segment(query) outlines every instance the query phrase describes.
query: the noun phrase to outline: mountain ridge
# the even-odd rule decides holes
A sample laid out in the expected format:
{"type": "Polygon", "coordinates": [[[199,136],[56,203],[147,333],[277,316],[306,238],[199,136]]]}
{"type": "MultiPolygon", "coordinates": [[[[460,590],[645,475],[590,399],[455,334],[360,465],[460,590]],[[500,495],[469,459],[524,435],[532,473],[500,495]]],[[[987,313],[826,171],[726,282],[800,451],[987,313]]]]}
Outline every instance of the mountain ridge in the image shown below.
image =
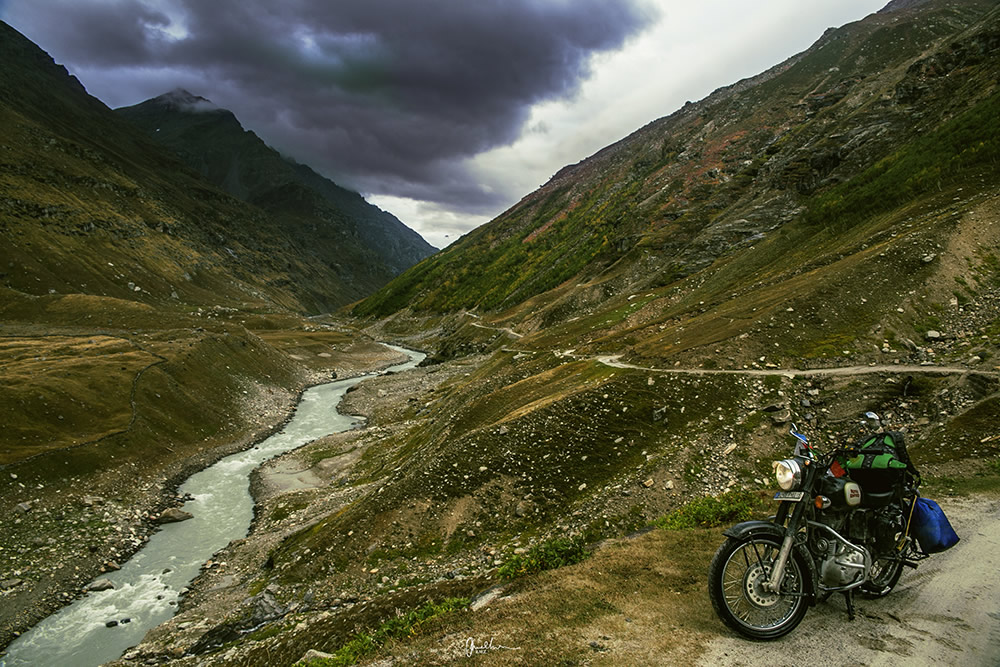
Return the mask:
{"type": "Polygon", "coordinates": [[[278,200],[287,201],[288,187],[306,187],[317,193],[324,202],[299,210],[300,225],[332,227],[340,238],[338,257],[324,257],[325,261],[344,265],[343,257],[355,253],[365,258],[364,264],[353,268],[359,275],[380,276],[383,283],[433,252],[434,248],[392,215],[366,202],[360,194],[347,190],[317,173],[310,167],[283,156],[265,143],[251,130],[246,130],[232,111],[219,107],[206,98],[181,90],[175,90],[133,106],[116,109],[116,113],[139,127],[153,139],[177,153],[184,161],[214,184],[241,199],[279,216],[287,212],[282,204],[275,204],[270,200],[275,192],[287,192],[278,200]]]}

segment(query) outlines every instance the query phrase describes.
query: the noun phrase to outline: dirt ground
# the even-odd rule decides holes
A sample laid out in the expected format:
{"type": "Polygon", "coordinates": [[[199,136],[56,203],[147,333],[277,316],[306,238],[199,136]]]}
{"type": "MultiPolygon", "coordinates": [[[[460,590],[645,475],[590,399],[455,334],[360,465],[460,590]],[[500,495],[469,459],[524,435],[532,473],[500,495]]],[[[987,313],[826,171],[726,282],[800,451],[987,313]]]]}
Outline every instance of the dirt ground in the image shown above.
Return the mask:
{"type": "Polygon", "coordinates": [[[857,619],[848,621],[842,596],[835,596],[811,610],[797,629],[777,642],[755,643],[728,635],[711,641],[697,665],[770,665],[777,667],[800,665],[960,665],[964,667],[997,666],[1000,662],[1000,500],[980,497],[941,500],[941,505],[962,540],[952,549],[923,561],[917,570],[906,570],[893,593],[880,600],[857,599],[857,619]]]}

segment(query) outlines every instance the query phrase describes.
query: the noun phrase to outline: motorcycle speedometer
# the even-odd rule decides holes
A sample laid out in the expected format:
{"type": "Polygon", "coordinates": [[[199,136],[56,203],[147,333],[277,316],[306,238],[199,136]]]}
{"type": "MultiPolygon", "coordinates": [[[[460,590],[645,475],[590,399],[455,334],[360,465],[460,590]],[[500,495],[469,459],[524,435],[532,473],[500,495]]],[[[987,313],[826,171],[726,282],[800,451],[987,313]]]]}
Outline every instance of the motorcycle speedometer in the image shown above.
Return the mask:
{"type": "Polygon", "coordinates": [[[773,463],[774,472],[778,484],[781,489],[786,491],[796,489],[801,484],[802,478],[802,471],[798,462],[793,459],[780,460],[773,463]]]}

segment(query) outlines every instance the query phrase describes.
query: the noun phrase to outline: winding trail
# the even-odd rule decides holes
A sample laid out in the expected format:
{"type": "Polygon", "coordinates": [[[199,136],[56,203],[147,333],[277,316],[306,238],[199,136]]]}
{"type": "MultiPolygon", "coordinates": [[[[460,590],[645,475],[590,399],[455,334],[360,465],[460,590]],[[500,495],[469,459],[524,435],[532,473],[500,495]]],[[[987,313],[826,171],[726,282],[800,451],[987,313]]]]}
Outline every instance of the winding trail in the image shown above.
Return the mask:
{"type": "Polygon", "coordinates": [[[957,366],[889,365],[858,366],[804,369],[771,368],[767,369],[703,369],[681,368],[660,368],[635,365],[619,361],[622,355],[600,355],[590,358],[597,362],[615,368],[641,370],[649,372],[697,375],[741,375],[760,376],[781,375],[792,377],[850,376],[877,373],[921,374],[942,375],[971,374],[993,377],[1000,377],[1000,371],[986,371],[957,366]]]}

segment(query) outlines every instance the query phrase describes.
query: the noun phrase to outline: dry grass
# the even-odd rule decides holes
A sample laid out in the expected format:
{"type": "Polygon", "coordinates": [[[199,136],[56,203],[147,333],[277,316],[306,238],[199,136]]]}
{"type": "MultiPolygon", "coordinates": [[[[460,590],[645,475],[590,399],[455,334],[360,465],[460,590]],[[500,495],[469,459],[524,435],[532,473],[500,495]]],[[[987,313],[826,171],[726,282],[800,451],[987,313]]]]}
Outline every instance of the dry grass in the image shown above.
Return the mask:
{"type": "Polygon", "coordinates": [[[698,656],[704,641],[722,629],[705,594],[708,563],[722,538],[717,529],[681,531],[656,530],[633,539],[607,541],[591,558],[577,565],[543,573],[509,586],[500,597],[481,609],[459,616],[431,635],[388,646],[381,657],[394,656],[412,665],[433,665],[468,657],[469,640],[479,647],[492,643],[493,648],[484,650],[467,661],[471,664],[495,666],[514,665],[642,665],[691,664],[698,656]]]}

